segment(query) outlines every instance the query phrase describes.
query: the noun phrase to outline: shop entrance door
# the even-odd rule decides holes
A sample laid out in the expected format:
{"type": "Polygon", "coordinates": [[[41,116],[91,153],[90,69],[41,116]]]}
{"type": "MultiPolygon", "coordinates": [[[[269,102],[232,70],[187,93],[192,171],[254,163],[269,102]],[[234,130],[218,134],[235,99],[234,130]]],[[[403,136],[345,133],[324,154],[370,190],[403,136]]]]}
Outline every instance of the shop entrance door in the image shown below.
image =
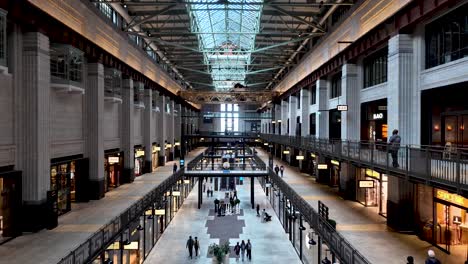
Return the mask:
{"type": "Polygon", "coordinates": [[[450,252],[450,249],[452,237],[451,230],[452,228],[450,219],[451,215],[450,210],[450,205],[444,203],[436,202],[435,211],[435,218],[436,222],[434,226],[434,233],[435,241],[439,247],[447,252],[450,252]]]}
{"type": "Polygon", "coordinates": [[[51,190],[57,190],[57,197],[58,215],[61,215],[71,210],[71,191],[70,193],[71,185],[69,167],[69,163],[64,163],[66,164],[62,164],[51,166],[51,190]]]}
{"type": "Polygon", "coordinates": [[[445,112],[441,114],[441,129],[443,144],[446,145],[449,143],[455,147],[468,147],[468,132],[464,132],[464,128],[468,128],[468,111],[462,111],[458,112],[445,112]]]}

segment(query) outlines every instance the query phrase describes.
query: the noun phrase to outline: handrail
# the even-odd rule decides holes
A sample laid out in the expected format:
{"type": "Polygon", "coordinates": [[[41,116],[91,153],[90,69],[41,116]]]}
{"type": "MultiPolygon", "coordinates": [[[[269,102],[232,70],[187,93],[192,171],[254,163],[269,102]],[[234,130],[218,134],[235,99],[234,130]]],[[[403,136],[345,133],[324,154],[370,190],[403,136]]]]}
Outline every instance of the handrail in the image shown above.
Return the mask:
{"type": "MultiPolygon", "coordinates": [[[[340,261],[340,263],[357,264],[370,264],[370,262],[361,254],[333,227],[330,224],[326,219],[322,218],[314,208],[307,202],[288,184],[278,175],[274,172],[272,168],[268,166],[268,177],[285,195],[293,205],[293,207],[301,213],[312,228],[316,231],[334,253],[340,261]]],[[[259,160],[266,168],[266,164],[256,155],[255,155],[259,160]]]]}
{"type": "Polygon", "coordinates": [[[272,181],[285,195],[293,205],[294,209],[300,212],[304,217],[306,221],[321,237],[340,261],[340,263],[357,264],[370,264],[370,262],[356,249],[333,227],[330,224],[327,220],[320,216],[316,210],[307,202],[291,187],[269,167],[268,169],[269,177],[272,181]]]}
{"type": "Polygon", "coordinates": [[[432,147],[425,147],[410,145],[401,145],[396,148],[386,144],[377,144],[374,142],[320,139],[319,138],[266,134],[262,134],[261,138],[266,141],[280,144],[308,152],[317,153],[321,156],[325,156],[340,161],[346,160],[370,168],[383,171],[404,178],[411,177],[415,180],[443,188],[447,190],[457,192],[468,191],[468,153],[461,149],[436,149],[432,147]]]}
{"type": "Polygon", "coordinates": [[[171,188],[175,184],[184,176],[184,170],[178,170],[159,184],[143,197],[134,203],[118,216],[114,218],[90,236],[84,242],[74,249],[58,262],[61,264],[78,264],[90,262],[96,255],[107,247],[110,243],[114,241],[115,237],[127,228],[128,225],[142,215],[145,210],[154,203],[158,203],[162,201],[162,198],[167,189],[171,188]]]}

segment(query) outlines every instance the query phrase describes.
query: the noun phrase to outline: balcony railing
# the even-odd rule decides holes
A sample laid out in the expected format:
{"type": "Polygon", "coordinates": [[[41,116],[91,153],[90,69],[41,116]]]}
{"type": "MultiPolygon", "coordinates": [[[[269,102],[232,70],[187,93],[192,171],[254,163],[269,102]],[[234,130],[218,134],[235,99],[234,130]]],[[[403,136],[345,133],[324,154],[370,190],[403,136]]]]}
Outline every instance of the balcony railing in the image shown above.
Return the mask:
{"type": "Polygon", "coordinates": [[[359,164],[392,172],[397,175],[406,175],[412,177],[416,180],[427,183],[442,185],[455,191],[468,191],[468,150],[457,148],[443,148],[436,146],[401,145],[396,151],[396,155],[398,166],[394,166],[391,147],[387,144],[383,143],[364,141],[354,141],[322,139],[310,137],[301,137],[281,135],[266,134],[262,134],[261,138],[266,141],[286,145],[298,149],[321,154],[340,160],[352,161],[359,164]]]}

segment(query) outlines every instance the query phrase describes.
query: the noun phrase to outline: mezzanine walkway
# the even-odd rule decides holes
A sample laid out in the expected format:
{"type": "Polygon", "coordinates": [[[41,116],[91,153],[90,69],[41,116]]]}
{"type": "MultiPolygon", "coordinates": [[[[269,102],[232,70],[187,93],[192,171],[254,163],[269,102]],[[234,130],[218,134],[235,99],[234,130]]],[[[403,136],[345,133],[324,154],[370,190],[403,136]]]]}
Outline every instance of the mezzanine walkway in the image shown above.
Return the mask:
{"type": "MultiPolygon", "coordinates": [[[[415,258],[415,263],[424,263],[428,249],[432,249],[436,252],[436,256],[444,263],[457,264],[463,264],[465,260],[444,253],[437,249],[427,242],[420,240],[417,236],[398,233],[391,230],[386,224],[386,219],[376,213],[374,209],[365,207],[358,203],[353,201],[344,200],[338,195],[336,190],[325,185],[319,184],[315,182],[315,178],[307,174],[300,172],[298,168],[291,167],[286,163],[274,157],[274,164],[284,165],[285,169],[283,180],[310,204],[314,209],[318,210],[318,200],[324,202],[329,208],[329,217],[337,221],[337,230],[365,257],[372,263],[399,264],[406,263],[406,257],[410,255],[415,258]]],[[[258,149],[258,156],[268,163],[268,153],[261,149],[258,149]]]]}
{"type": "MultiPolygon", "coordinates": [[[[292,264],[301,263],[296,252],[289,241],[288,237],[270,205],[259,183],[255,180],[255,192],[256,202],[272,216],[272,221],[267,223],[261,223],[260,218],[256,216],[256,211],[250,208],[250,180],[244,180],[244,185],[237,185],[238,196],[241,201],[241,215],[228,215],[224,217],[214,217],[214,199],[223,197],[225,192],[215,191],[212,197],[207,198],[205,193],[204,202],[201,209],[197,209],[197,193],[192,191],[177,214],[159,240],[144,263],[146,264],[159,263],[183,264],[190,263],[203,263],[210,264],[214,262],[208,254],[208,246],[212,243],[219,243],[220,240],[225,241],[229,240],[232,249],[236,242],[251,240],[252,246],[252,261],[248,262],[246,258],[245,263],[285,263],[292,264]],[[189,258],[186,244],[189,234],[193,237],[198,237],[201,246],[199,257],[189,258]]],[[[230,263],[235,263],[233,249],[230,256],[230,263]]]]}
{"type": "MultiPolygon", "coordinates": [[[[26,234],[16,238],[9,242],[0,246],[0,263],[11,264],[25,264],[29,263],[34,264],[50,264],[57,263],[71,251],[77,247],[103,226],[127,209],[136,201],[141,198],[149,192],[172,174],[173,166],[173,162],[169,162],[164,166],[158,167],[154,173],[148,173],[136,178],[134,182],[130,184],[125,184],[107,193],[103,199],[86,203],[80,203],[72,204],[72,210],[59,218],[59,225],[55,229],[49,230],[42,230],[36,233],[26,234]]],[[[197,148],[185,157],[187,163],[202,152],[205,148],[197,148]]]]}

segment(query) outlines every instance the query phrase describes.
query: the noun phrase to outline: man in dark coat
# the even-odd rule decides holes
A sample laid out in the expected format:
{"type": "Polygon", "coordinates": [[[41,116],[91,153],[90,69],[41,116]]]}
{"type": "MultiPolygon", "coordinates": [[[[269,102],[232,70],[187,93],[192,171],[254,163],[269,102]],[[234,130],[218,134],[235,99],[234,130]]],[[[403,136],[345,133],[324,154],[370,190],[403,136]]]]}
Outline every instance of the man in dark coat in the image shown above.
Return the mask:
{"type": "Polygon", "coordinates": [[[274,170],[277,176],[278,174],[279,176],[279,170],[280,170],[277,164],[274,169],[274,170]]]}
{"type": "Polygon", "coordinates": [[[396,129],[394,129],[392,133],[392,135],[389,140],[389,151],[392,157],[392,163],[393,167],[397,168],[399,167],[398,160],[398,153],[400,146],[401,138],[398,134],[398,130],[396,129]]]}
{"type": "Polygon", "coordinates": [[[192,259],[192,253],[194,245],[194,242],[191,236],[189,236],[189,240],[188,238],[186,245],[186,248],[188,248],[190,258],[192,259]]]}

